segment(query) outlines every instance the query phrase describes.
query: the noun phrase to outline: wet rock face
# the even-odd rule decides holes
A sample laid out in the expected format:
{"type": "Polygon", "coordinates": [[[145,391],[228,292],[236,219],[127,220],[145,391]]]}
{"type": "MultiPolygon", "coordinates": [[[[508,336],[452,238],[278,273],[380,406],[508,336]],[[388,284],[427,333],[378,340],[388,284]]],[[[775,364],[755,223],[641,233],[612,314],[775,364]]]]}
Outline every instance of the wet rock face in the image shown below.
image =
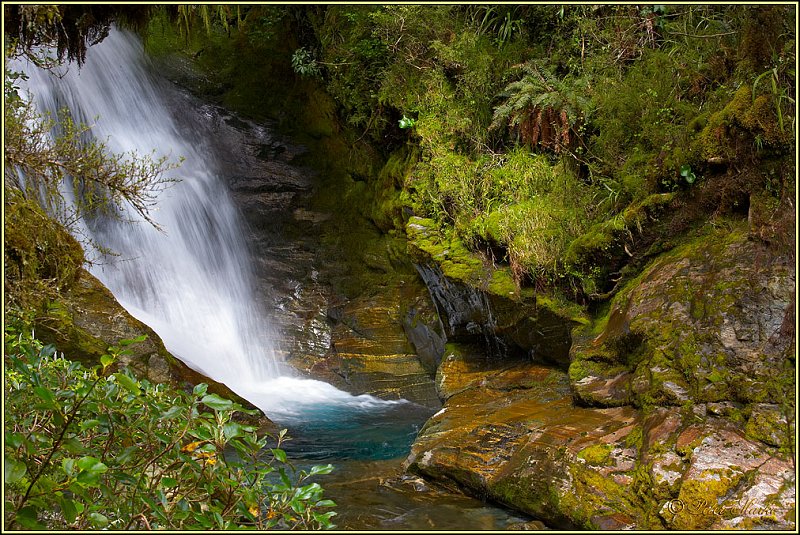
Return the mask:
{"type": "Polygon", "coordinates": [[[403,328],[407,339],[414,349],[421,364],[430,377],[434,378],[445,351],[446,337],[443,326],[439,317],[426,295],[421,295],[413,302],[409,304],[407,313],[403,319],[403,328]]]}
{"type": "Polygon", "coordinates": [[[442,270],[435,266],[422,264],[415,266],[426,285],[440,317],[447,341],[483,344],[487,352],[497,358],[513,357],[525,355],[535,362],[544,362],[566,368],[569,363],[570,331],[573,322],[532,303],[520,302],[476,288],[465,283],[446,277],[442,270]]]}
{"type": "Polygon", "coordinates": [[[473,349],[449,343],[437,379],[437,387],[446,401],[442,410],[431,418],[420,433],[406,462],[410,471],[525,512],[552,527],[598,529],[658,529],[793,528],[795,487],[793,462],[778,450],[746,436],[742,427],[699,406],[659,408],[647,414],[631,407],[587,408],[574,406],[567,374],[523,361],[494,363],[473,349]]]}
{"type": "Polygon", "coordinates": [[[406,399],[428,406],[438,408],[440,404],[435,392],[431,378],[406,338],[401,324],[402,316],[403,288],[385,289],[374,295],[350,299],[337,306],[331,306],[331,301],[312,297],[308,292],[301,291],[297,300],[287,302],[280,330],[280,342],[282,358],[296,368],[353,394],[368,393],[386,399],[406,399]],[[297,319],[296,324],[288,321],[293,317],[297,319]],[[293,308],[302,304],[302,310],[293,308]]]}
{"type": "Polygon", "coordinates": [[[322,380],[353,394],[367,393],[386,399],[404,398],[434,408],[441,406],[432,383],[442,344],[425,290],[408,262],[396,257],[397,239],[383,234],[360,215],[349,196],[360,187],[346,176],[323,176],[298,163],[307,150],[254,123],[236,118],[219,108],[210,108],[214,145],[220,147],[220,174],[226,181],[248,227],[248,238],[261,304],[269,317],[277,358],[306,375],[322,380]],[[411,333],[411,344],[405,333],[411,333]]]}
{"type": "Polygon", "coordinates": [[[563,372],[522,361],[491,364],[478,352],[453,348],[446,352],[436,386],[448,397],[445,407],[428,422],[421,432],[407,461],[410,470],[440,481],[454,483],[476,495],[491,499],[527,513],[553,527],[571,528],[585,526],[613,528],[635,525],[640,512],[626,500],[622,506],[613,506],[627,490],[626,475],[632,472],[635,452],[624,443],[634,428],[636,411],[629,408],[595,410],[573,408],[567,376],[563,372]],[[598,443],[604,446],[602,455],[588,456],[595,467],[580,457],[582,451],[598,443]],[[607,475],[608,481],[602,487],[595,484],[607,475]]]}

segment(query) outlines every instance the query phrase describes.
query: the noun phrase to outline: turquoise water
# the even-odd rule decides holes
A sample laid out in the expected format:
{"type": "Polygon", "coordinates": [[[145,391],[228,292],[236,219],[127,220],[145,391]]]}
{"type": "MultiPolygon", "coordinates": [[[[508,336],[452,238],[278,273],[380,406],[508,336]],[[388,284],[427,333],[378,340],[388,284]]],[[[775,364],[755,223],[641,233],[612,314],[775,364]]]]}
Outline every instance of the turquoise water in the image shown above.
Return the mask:
{"type": "Polygon", "coordinates": [[[361,460],[365,461],[393,459],[406,456],[418,432],[434,411],[429,408],[408,402],[400,402],[365,409],[350,405],[319,405],[308,407],[295,421],[285,420],[276,422],[288,427],[292,438],[284,447],[291,457],[301,460],[330,462],[344,460],[361,460]]]}
{"type": "Polygon", "coordinates": [[[354,396],[345,403],[313,403],[296,406],[292,414],[276,417],[276,423],[289,429],[290,440],[282,446],[297,469],[308,469],[315,464],[332,464],[335,468],[332,473],[314,478],[325,490],[324,497],[337,502],[335,522],[338,529],[353,530],[438,530],[455,531],[516,529],[532,520],[524,516],[448,489],[437,486],[405,471],[404,462],[419,431],[435,410],[405,401],[383,401],[370,396],[354,396]]]}

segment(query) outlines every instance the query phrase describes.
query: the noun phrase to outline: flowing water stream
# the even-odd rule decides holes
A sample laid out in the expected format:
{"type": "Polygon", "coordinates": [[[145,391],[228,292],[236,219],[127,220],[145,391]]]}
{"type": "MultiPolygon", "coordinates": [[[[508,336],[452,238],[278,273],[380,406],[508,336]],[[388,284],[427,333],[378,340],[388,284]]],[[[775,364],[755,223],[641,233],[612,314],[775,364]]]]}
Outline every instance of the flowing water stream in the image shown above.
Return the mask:
{"type": "Polygon", "coordinates": [[[134,223],[107,218],[87,220],[83,232],[115,252],[90,268],[126,309],[157,332],[170,352],[198,371],[222,383],[263,410],[274,421],[289,428],[295,440],[289,450],[302,462],[326,461],[345,466],[334,481],[333,497],[350,509],[351,527],[395,529],[435,526],[438,513],[441,528],[469,529],[471,524],[458,510],[489,511],[477,514],[484,529],[496,529],[518,518],[464,497],[437,498],[422,504],[418,490],[386,490],[385,480],[403,481],[398,468],[418,430],[432,410],[404,400],[384,400],[368,395],[352,395],[323,382],[302,377],[276,359],[269,319],[258,296],[241,217],[223,180],[209,140],[203,134],[204,109],[166,81],[153,74],[137,37],[115,29],[104,41],[88,50],[84,66],[69,65],[54,73],[24,65],[28,88],[39,108],[52,114],[67,108],[76,122],[94,125],[91,132],[114,153],[135,153],[185,161],[171,174],[180,181],[159,194],[157,209],[152,215],[165,231],[157,230],[130,211],[122,219],[134,219],[134,223]],[[386,506],[376,508],[373,502],[380,494],[382,487],[386,506]],[[451,514],[435,508],[436,502],[451,508],[451,514]],[[336,495],[336,486],[350,489],[336,495]]]}

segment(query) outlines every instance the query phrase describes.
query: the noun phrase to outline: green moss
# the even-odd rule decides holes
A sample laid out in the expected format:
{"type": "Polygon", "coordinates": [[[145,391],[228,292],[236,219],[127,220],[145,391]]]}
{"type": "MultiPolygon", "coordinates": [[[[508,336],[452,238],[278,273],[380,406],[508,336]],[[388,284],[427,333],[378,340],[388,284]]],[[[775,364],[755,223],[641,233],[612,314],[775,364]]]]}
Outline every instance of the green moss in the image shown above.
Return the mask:
{"type": "Polygon", "coordinates": [[[41,308],[46,302],[74,284],[85,260],[81,245],[59,224],[47,216],[36,202],[24,199],[18,194],[6,189],[5,196],[4,269],[7,305],[23,308],[41,308]]]}
{"type": "Polygon", "coordinates": [[[702,156],[708,159],[736,160],[742,157],[742,148],[741,137],[747,137],[747,151],[755,152],[754,141],[757,136],[763,144],[782,145],[788,142],[791,136],[787,129],[781,130],[774,100],[778,96],[762,94],[753,99],[753,87],[745,83],[735,93],[723,109],[711,115],[707,124],[700,134],[698,140],[702,156]]]}
{"type": "Polygon", "coordinates": [[[642,200],[632,204],[612,219],[595,224],[584,233],[569,243],[564,256],[565,265],[587,274],[584,278],[584,290],[588,293],[594,293],[596,288],[603,284],[607,277],[609,269],[599,267],[615,265],[623,255],[627,254],[622,246],[632,230],[639,232],[658,216],[663,209],[676,197],[674,193],[651,194],[642,200]]]}
{"type": "Polygon", "coordinates": [[[609,466],[613,464],[610,454],[613,449],[613,446],[609,444],[597,444],[588,447],[582,450],[578,454],[578,458],[585,460],[589,465],[604,466],[609,466]]]}
{"type": "MultiPolygon", "coordinates": [[[[679,502],[685,507],[676,514],[668,516],[668,523],[670,528],[682,530],[699,530],[708,529],[715,521],[719,520],[719,513],[725,509],[719,506],[720,501],[736,488],[742,478],[742,473],[727,468],[705,470],[693,478],[683,482],[678,497],[679,502]]],[[[733,516],[734,511],[728,511],[727,514],[733,516]]]]}
{"type": "Polygon", "coordinates": [[[625,443],[626,447],[630,448],[634,448],[638,451],[641,451],[643,444],[643,430],[642,426],[638,425],[625,437],[625,443]]]}

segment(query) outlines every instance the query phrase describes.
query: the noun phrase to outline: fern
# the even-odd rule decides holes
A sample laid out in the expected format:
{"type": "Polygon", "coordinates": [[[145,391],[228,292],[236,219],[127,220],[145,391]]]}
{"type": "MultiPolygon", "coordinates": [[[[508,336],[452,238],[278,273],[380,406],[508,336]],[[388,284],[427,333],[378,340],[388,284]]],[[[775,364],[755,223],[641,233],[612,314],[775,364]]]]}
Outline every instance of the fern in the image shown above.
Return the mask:
{"type": "Polygon", "coordinates": [[[560,80],[548,69],[533,62],[528,62],[517,67],[523,72],[522,78],[508,84],[498,96],[505,100],[494,111],[491,129],[508,128],[532,148],[538,145],[559,152],[568,149],[576,136],[576,125],[584,120],[589,106],[589,100],[585,93],[585,79],[568,76],[560,80]]]}

